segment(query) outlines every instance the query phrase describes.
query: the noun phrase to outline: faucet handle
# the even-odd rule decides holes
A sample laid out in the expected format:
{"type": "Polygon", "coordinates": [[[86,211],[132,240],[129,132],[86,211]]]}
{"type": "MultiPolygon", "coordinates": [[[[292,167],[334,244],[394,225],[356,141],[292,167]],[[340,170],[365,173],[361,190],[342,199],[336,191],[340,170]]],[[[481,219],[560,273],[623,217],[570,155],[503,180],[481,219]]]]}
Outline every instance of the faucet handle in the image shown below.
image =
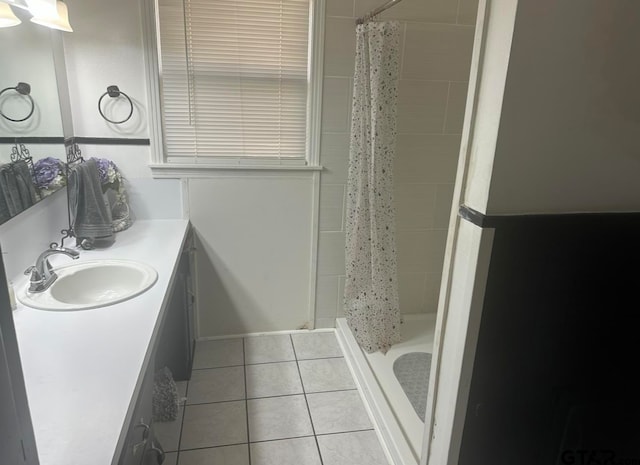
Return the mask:
{"type": "Polygon", "coordinates": [[[40,285],[44,280],[42,275],[38,270],[36,266],[31,266],[25,270],[24,273],[26,276],[30,275],[30,289],[34,288],[36,286],[40,285]]]}

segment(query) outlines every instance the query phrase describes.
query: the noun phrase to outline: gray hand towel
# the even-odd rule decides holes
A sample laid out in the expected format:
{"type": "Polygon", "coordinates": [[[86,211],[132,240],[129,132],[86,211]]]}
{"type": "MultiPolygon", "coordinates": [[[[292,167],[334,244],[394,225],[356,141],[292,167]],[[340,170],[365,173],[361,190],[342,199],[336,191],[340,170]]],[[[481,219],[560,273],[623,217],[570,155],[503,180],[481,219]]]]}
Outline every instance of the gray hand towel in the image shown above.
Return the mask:
{"type": "Polygon", "coordinates": [[[16,215],[24,210],[15,174],[12,169],[11,164],[7,164],[0,167],[0,187],[10,215],[12,217],[16,215]]]}
{"type": "Polygon", "coordinates": [[[19,193],[23,208],[25,209],[35,204],[38,200],[31,170],[26,161],[22,160],[18,160],[12,164],[12,168],[16,177],[16,180],[19,193]]]}
{"type": "Polygon", "coordinates": [[[68,186],[69,203],[70,207],[72,228],[79,242],[87,238],[92,244],[94,240],[100,240],[103,244],[113,242],[112,220],[110,207],[107,200],[102,191],[97,165],[94,160],[88,160],[73,167],[69,173],[68,186]]]}
{"type": "MultiPolygon", "coordinates": [[[[4,189],[0,188],[0,224],[5,222],[8,221],[11,217],[7,201],[4,194],[4,189]]],[[[2,183],[0,179],[0,184],[2,183]]]]}

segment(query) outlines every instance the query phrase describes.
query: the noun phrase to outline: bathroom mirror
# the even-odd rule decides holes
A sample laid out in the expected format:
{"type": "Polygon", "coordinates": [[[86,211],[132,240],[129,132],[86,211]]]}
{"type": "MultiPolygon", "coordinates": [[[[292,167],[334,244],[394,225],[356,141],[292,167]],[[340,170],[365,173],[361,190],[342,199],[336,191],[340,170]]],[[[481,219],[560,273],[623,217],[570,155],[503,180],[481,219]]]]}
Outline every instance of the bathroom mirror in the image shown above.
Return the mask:
{"type": "MultiPolygon", "coordinates": [[[[65,170],[56,170],[58,159],[62,163],[66,160],[64,123],[61,108],[65,105],[58,90],[61,82],[66,86],[66,76],[60,76],[60,71],[64,72],[64,64],[60,66],[56,64],[56,58],[63,56],[61,32],[32,23],[28,12],[15,8],[14,13],[22,22],[16,26],[0,29],[0,92],[0,145],[0,165],[5,165],[13,162],[17,159],[30,156],[36,167],[37,179],[36,196],[32,199],[36,202],[58,190],[66,184],[64,177],[65,170]]],[[[0,215],[0,224],[16,215],[0,215]]]]}

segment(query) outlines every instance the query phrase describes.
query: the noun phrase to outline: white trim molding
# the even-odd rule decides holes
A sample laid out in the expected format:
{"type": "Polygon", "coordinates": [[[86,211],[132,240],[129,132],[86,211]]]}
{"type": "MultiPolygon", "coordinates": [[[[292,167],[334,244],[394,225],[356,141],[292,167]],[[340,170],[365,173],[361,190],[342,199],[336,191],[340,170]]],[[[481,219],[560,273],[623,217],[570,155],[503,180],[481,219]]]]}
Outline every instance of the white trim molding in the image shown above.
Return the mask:
{"type": "Polygon", "coordinates": [[[222,165],[215,164],[211,165],[207,164],[171,164],[164,163],[160,164],[150,164],[149,166],[155,178],[207,178],[223,176],[232,176],[240,174],[244,176],[284,176],[308,173],[318,172],[324,169],[320,166],[278,165],[222,165]]]}
{"type": "Polygon", "coordinates": [[[307,153],[301,164],[287,164],[287,159],[280,162],[248,158],[240,161],[213,160],[206,163],[177,163],[167,161],[164,137],[164,127],[162,113],[162,84],[161,77],[160,44],[158,38],[159,23],[158,10],[158,0],[143,0],[141,8],[143,21],[145,61],[148,85],[149,119],[151,146],[150,167],[154,178],[207,177],[218,171],[256,172],[269,171],[319,171],[323,168],[319,165],[320,153],[322,97],[324,51],[325,19],[326,0],[310,0],[310,17],[309,78],[310,85],[307,99],[307,153]]]}
{"type": "Polygon", "coordinates": [[[494,234],[493,230],[480,228],[458,216],[458,206],[469,203],[482,212],[486,211],[493,161],[495,133],[498,129],[499,111],[508,65],[518,0],[479,0],[469,86],[445,256],[438,308],[430,382],[427,401],[427,419],[420,465],[454,465],[458,462],[461,445],[470,385],[494,234]]]}

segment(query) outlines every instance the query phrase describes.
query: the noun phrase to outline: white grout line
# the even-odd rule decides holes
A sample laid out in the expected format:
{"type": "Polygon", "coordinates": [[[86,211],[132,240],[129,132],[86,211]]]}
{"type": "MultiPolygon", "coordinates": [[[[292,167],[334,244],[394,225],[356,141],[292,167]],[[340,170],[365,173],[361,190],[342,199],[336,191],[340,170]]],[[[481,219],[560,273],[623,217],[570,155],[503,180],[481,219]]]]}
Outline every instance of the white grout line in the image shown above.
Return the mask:
{"type": "Polygon", "coordinates": [[[247,429],[247,450],[249,465],[251,465],[251,450],[250,446],[251,442],[250,439],[248,406],[248,390],[247,381],[246,366],[247,368],[246,359],[245,341],[243,337],[242,341],[243,357],[244,388],[245,400],[246,427],[247,429]]]}
{"type": "Polygon", "coordinates": [[[297,369],[301,384],[306,406],[307,407],[307,411],[312,429],[313,435],[321,465],[323,465],[323,460],[318,441],[314,423],[312,418],[308,401],[307,394],[302,377],[300,369],[299,362],[293,339],[290,335],[290,340],[293,350],[297,369]]]}
{"type": "Polygon", "coordinates": [[[446,134],[447,122],[447,121],[449,114],[449,109],[451,94],[451,82],[449,82],[447,88],[447,96],[444,116],[442,130],[442,134],[446,134]]]}
{"type": "Polygon", "coordinates": [[[401,79],[403,75],[405,62],[405,58],[407,29],[407,25],[406,22],[403,26],[403,33],[401,49],[401,59],[400,68],[399,72],[398,79],[401,79]]]}

